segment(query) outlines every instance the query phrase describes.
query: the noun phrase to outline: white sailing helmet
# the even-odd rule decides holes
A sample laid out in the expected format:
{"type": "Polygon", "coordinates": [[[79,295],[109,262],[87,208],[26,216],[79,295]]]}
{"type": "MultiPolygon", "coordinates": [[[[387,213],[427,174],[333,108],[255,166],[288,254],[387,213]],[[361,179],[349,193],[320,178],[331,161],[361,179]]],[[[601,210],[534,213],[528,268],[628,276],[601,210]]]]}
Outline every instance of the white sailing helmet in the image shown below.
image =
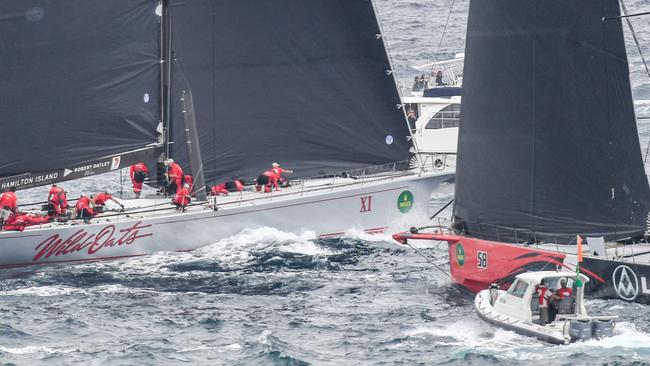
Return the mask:
{"type": "Polygon", "coordinates": [[[272,163],[272,167],[275,168],[281,167],[280,166],[277,162],[273,162],[275,163],[272,163]]]}
{"type": "Polygon", "coordinates": [[[164,165],[167,166],[174,162],[174,160],[170,158],[168,160],[167,158],[164,162],[164,165]]]}

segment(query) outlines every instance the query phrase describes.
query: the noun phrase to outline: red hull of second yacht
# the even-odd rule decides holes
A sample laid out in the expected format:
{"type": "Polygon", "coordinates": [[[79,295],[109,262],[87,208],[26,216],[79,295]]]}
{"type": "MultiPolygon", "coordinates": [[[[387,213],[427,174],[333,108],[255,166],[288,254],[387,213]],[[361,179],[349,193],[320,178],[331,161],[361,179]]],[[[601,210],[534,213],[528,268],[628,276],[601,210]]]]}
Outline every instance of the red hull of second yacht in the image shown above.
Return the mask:
{"type": "Polygon", "coordinates": [[[454,281],[475,293],[486,288],[493,283],[498,283],[504,290],[513,282],[516,275],[528,271],[553,270],[562,266],[565,258],[564,254],[535,249],[528,247],[459,236],[450,236],[445,239],[449,242],[449,252],[451,275],[454,281]]]}

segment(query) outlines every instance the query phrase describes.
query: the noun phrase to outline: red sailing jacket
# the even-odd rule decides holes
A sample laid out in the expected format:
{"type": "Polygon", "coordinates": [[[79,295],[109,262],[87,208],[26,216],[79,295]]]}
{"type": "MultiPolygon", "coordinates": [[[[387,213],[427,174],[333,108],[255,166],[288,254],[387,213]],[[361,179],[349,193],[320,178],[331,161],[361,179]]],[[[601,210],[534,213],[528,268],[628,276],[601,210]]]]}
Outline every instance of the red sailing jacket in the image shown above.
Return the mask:
{"type": "Polygon", "coordinates": [[[0,196],[0,208],[2,208],[6,207],[12,211],[17,209],[17,198],[14,192],[9,191],[4,193],[0,196]]]}
{"type": "Polygon", "coordinates": [[[176,182],[177,185],[180,185],[182,183],[183,171],[181,167],[176,163],[170,163],[168,167],[168,176],[170,180],[176,182]]]}
{"type": "Polygon", "coordinates": [[[137,171],[143,172],[146,174],[148,174],[148,167],[142,161],[131,166],[130,167],[130,177],[133,182],[134,180],[134,176],[135,172],[139,172],[137,171]]]}
{"type": "Polygon", "coordinates": [[[80,197],[75,206],[75,207],[78,213],[84,209],[88,210],[87,211],[90,215],[94,215],[94,211],[90,206],[90,198],[86,196],[81,196],[83,197],[80,197]]]}
{"type": "Polygon", "coordinates": [[[572,289],[568,288],[560,288],[558,291],[558,296],[559,294],[560,298],[564,298],[568,297],[572,295],[572,289]]]}
{"type": "Polygon", "coordinates": [[[185,188],[182,188],[177,194],[174,200],[174,203],[179,206],[185,206],[189,204],[190,202],[190,197],[189,190],[185,188]]]}
{"type": "Polygon", "coordinates": [[[96,195],[95,194],[94,200],[94,204],[97,206],[104,206],[107,200],[114,198],[112,196],[112,195],[103,192],[96,195]]]}

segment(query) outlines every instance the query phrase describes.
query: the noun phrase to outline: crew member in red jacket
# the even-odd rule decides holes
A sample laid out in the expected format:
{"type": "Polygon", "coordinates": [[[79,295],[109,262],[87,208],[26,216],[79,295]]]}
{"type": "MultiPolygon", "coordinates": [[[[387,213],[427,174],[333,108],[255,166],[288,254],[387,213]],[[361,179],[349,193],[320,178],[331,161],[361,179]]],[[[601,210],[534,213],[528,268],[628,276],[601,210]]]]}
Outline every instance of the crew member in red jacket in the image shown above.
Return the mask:
{"type": "Polygon", "coordinates": [[[243,191],[244,185],[242,181],[236,178],[232,180],[212,187],[210,192],[212,196],[227,195],[231,192],[239,192],[243,191]]]}
{"type": "Polygon", "coordinates": [[[275,173],[278,183],[282,184],[285,182],[285,178],[281,177],[283,173],[292,174],[294,170],[286,169],[282,168],[278,163],[274,163],[272,164],[272,168],[271,170],[275,173]]]}
{"type": "Polygon", "coordinates": [[[124,207],[122,203],[121,203],[112,196],[111,192],[107,191],[105,191],[95,195],[93,198],[94,207],[105,207],[106,202],[110,200],[114,202],[122,208],[123,211],[124,207]]]}
{"type": "Polygon", "coordinates": [[[75,207],[77,214],[77,218],[83,219],[85,223],[90,223],[90,219],[95,216],[95,212],[92,206],[93,205],[91,197],[85,196],[86,195],[81,195],[76,204],[75,207]]]}
{"type": "Polygon", "coordinates": [[[193,188],[193,182],[194,184],[193,177],[194,176],[187,174],[186,173],[183,177],[183,184],[188,184],[189,186],[189,191],[192,192],[193,188]]]}
{"type": "Polygon", "coordinates": [[[272,187],[275,187],[277,192],[279,190],[277,182],[277,174],[272,170],[267,170],[258,176],[256,184],[256,189],[259,193],[263,188],[265,193],[271,192],[272,187]]]}
{"type": "Polygon", "coordinates": [[[189,204],[191,200],[190,197],[189,186],[188,184],[184,184],[181,189],[177,192],[173,202],[176,206],[177,210],[185,211],[185,207],[189,204]]]}
{"type": "Polygon", "coordinates": [[[181,167],[171,159],[166,159],[165,164],[167,167],[167,175],[169,184],[168,188],[170,193],[177,193],[182,188],[183,182],[183,171],[181,167]]]}
{"type": "Polygon", "coordinates": [[[6,220],[8,220],[12,213],[16,211],[18,206],[17,205],[17,197],[15,193],[16,189],[15,187],[11,187],[8,191],[4,192],[0,197],[0,228],[1,230],[6,220]]]}
{"type": "Polygon", "coordinates": [[[66,193],[63,188],[59,187],[55,184],[53,184],[49,192],[48,197],[48,203],[50,206],[50,211],[57,216],[65,214],[68,208],[67,198],[66,193]]]}
{"type": "Polygon", "coordinates": [[[133,191],[135,195],[135,198],[139,198],[142,191],[143,186],[143,182],[144,182],[149,173],[147,165],[143,162],[140,162],[130,166],[130,176],[132,183],[133,187],[133,191]]]}
{"type": "Polygon", "coordinates": [[[5,222],[4,230],[24,231],[25,227],[30,226],[44,224],[49,222],[48,218],[41,215],[23,213],[13,212],[5,222]]]}

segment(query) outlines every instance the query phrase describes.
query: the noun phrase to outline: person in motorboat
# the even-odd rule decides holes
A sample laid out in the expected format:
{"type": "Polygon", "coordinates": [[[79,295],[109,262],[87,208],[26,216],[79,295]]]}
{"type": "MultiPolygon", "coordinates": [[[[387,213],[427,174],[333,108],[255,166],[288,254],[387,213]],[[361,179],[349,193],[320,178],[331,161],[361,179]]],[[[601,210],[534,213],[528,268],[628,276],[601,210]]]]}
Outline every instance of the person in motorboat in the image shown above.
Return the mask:
{"type": "Polygon", "coordinates": [[[12,213],[16,212],[17,208],[17,197],[15,193],[16,189],[15,187],[11,187],[0,196],[0,230],[2,230],[4,226],[5,221],[10,217],[12,213]]]}
{"type": "Polygon", "coordinates": [[[189,184],[184,184],[181,189],[177,192],[173,200],[173,202],[178,210],[182,211],[184,212],[186,207],[191,201],[190,197],[189,184]]]}
{"type": "Polygon", "coordinates": [[[90,219],[94,217],[96,213],[93,208],[94,203],[93,202],[93,197],[89,196],[81,195],[77,202],[75,206],[77,218],[82,219],[86,223],[90,223],[90,219]]]}
{"type": "Polygon", "coordinates": [[[106,190],[97,194],[93,196],[93,202],[95,209],[95,211],[101,213],[105,208],[106,202],[110,200],[120,206],[122,211],[124,210],[124,205],[115,198],[110,191],[106,190]]]}
{"type": "Polygon", "coordinates": [[[66,215],[68,208],[67,196],[65,190],[55,184],[53,184],[48,194],[48,213],[53,217],[66,215]]]}
{"type": "Polygon", "coordinates": [[[144,181],[145,181],[149,173],[147,165],[143,162],[140,162],[130,166],[130,177],[132,182],[133,190],[135,198],[139,198],[142,191],[144,181]]]}
{"type": "Polygon", "coordinates": [[[556,292],[556,293],[551,296],[550,300],[553,302],[559,301],[563,299],[568,298],[573,295],[573,291],[571,288],[567,287],[567,281],[564,277],[560,281],[560,287],[556,292]]]}
{"type": "Polygon", "coordinates": [[[560,281],[560,287],[550,296],[549,301],[550,306],[549,309],[549,321],[553,321],[558,313],[561,314],[569,313],[573,312],[573,300],[572,296],[573,294],[573,290],[567,286],[567,280],[563,277],[560,281]]]}
{"type": "Polygon", "coordinates": [[[173,159],[167,159],[164,163],[167,168],[167,172],[168,190],[169,193],[177,193],[182,188],[183,180],[183,171],[181,167],[176,163],[175,163],[173,159]]]}
{"type": "Polygon", "coordinates": [[[542,279],[537,289],[539,309],[540,315],[540,324],[543,325],[549,323],[549,301],[552,295],[552,291],[546,287],[546,279],[542,279]]]}

